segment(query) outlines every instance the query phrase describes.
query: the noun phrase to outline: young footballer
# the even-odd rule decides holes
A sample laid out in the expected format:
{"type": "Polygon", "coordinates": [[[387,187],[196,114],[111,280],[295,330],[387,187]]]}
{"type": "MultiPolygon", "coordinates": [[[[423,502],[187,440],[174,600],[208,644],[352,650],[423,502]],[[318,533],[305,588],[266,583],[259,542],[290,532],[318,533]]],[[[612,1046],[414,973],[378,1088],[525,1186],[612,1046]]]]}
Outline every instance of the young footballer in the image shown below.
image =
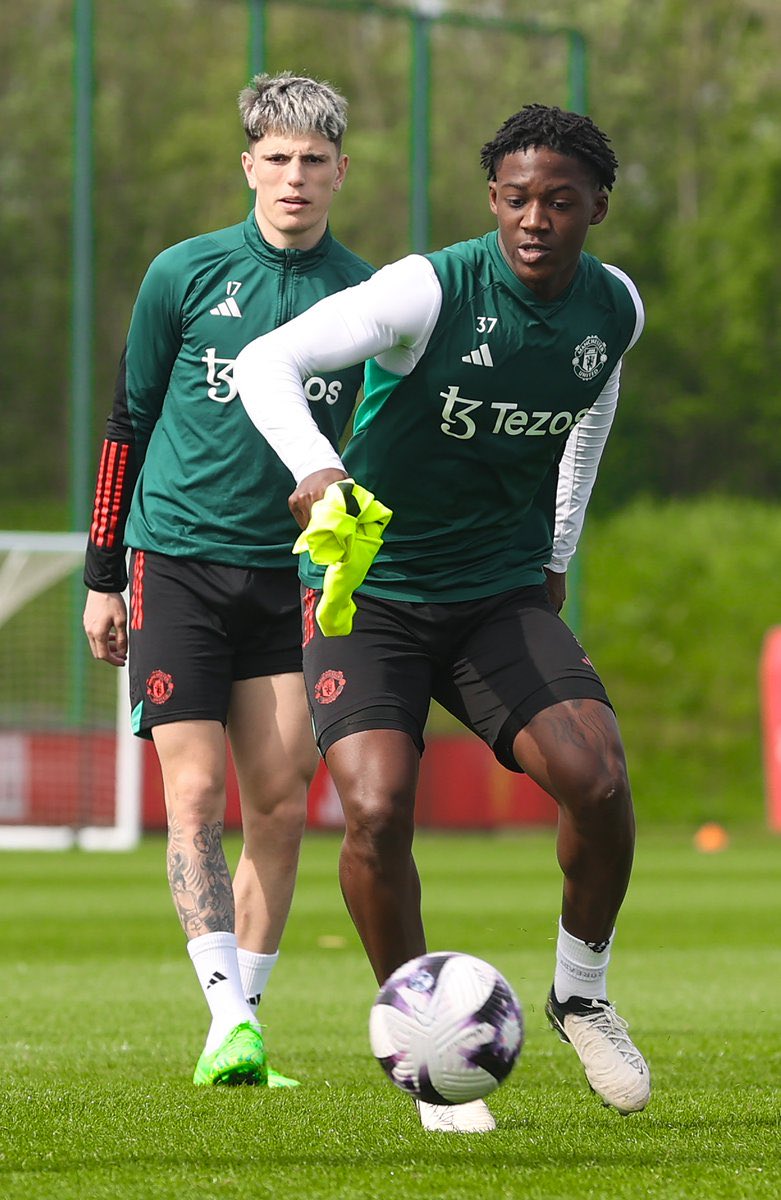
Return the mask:
{"type": "MultiPolygon", "coordinates": [[[[167,877],[193,965],[211,1013],[211,1026],[193,1078],[196,1084],[295,1085],[268,1065],[256,1009],[275,962],[292,897],[306,810],[306,791],[317,764],[301,671],[301,622],[297,572],[291,550],[298,528],[288,509],[289,473],[254,429],[236,394],[234,360],[248,340],[298,315],[323,297],[368,279],[373,268],[335,241],[328,228],[329,207],[344,181],[349,162],[341,147],[346,124],[346,100],[327,83],[287,73],[257,76],[238,98],[248,146],[241,163],[256,202],[244,223],[191,239],[164,251],[150,265],[134,307],[98,472],[94,512],[86,555],[84,627],[94,656],[121,667],[128,653],[133,730],[153,740],[162,770],[168,819],[167,877]],[[233,881],[222,849],[226,795],[226,729],[239,782],[244,846],[233,881]],[[130,547],[130,632],[122,592],[126,585],[125,547],[130,547]]],[[[309,376],[304,383],[318,437],[334,448],[353,408],[364,369],[347,365],[309,376]]]]}
{"type": "MultiPolygon", "coordinates": [[[[325,510],[311,507],[335,481],[351,478],[393,511],[381,547],[354,598],[357,608],[350,634],[326,638],[311,614],[321,607],[322,571],[304,554],[305,674],[318,742],[343,802],[346,830],[340,865],[342,892],[379,982],[425,948],[418,875],[412,853],[415,791],[426,717],[432,696],[485,740],[506,768],[527,773],[559,803],[558,856],[564,879],[554,976],[546,1007],[551,1025],[580,1055],[589,1084],[605,1103],[626,1114],[644,1108],[650,1095],[649,1069],[608,998],[606,978],[617,916],[631,875],[635,826],[623,747],[608,693],[584,650],[558,615],[565,596],[565,578],[618,399],[622,358],[641,333],[644,310],[628,276],[582,251],[589,228],[605,220],[617,165],[609,140],[587,117],[532,103],[509,118],[481,153],[497,231],[425,256],[412,255],[379,271],[371,280],[325,301],[289,325],[248,344],[236,363],[236,381],[246,409],[296,477],[290,509],[314,533],[325,510]],[[314,370],[335,370],[368,358],[365,394],[343,462],[314,426],[301,383],[314,370]]],[[[451,1107],[419,1106],[425,1128],[469,1132],[493,1129],[494,1119],[483,1101],[451,1107]]],[[[349,483],[322,501],[326,512],[351,506],[349,483]]]]}

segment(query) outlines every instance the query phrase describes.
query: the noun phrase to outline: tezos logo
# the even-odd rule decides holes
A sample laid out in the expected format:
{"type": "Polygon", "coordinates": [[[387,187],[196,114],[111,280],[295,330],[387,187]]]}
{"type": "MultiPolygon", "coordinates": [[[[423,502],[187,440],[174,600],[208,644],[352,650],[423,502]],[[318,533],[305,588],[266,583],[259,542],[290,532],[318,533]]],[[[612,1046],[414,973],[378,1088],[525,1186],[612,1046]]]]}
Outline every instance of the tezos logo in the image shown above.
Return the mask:
{"type": "Polygon", "coordinates": [[[151,673],[146,682],[146,694],[154,704],[161,705],[168,701],[173,693],[174,687],[172,676],[157,668],[151,673]]]}
{"type": "Polygon", "coordinates": [[[314,688],[314,696],[316,701],[321,704],[329,704],[335,701],[344,689],[346,682],[343,672],[339,670],[326,670],[321,675],[314,688]]]}
{"type": "MultiPolygon", "coordinates": [[[[216,348],[208,347],[201,361],[206,365],[206,380],[208,387],[207,394],[209,399],[220,404],[228,404],[237,396],[237,389],[233,376],[235,359],[218,357],[216,348]]],[[[324,400],[327,405],[334,405],[339,399],[343,383],[337,379],[328,382],[320,376],[311,376],[303,383],[306,399],[311,402],[324,400]]]]}
{"type": "Polygon", "coordinates": [[[572,365],[575,373],[581,380],[591,380],[602,370],[607,360],[606,345],[597,335],[593,334],[586,337],[575,349],[572,365]]]}

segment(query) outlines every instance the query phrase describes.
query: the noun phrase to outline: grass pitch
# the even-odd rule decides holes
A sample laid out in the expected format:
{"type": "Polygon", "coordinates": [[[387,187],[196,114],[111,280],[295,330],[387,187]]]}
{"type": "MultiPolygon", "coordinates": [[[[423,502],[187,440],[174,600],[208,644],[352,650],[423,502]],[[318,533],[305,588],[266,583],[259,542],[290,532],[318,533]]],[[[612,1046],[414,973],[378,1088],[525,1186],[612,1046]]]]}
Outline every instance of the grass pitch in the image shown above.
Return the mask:
{"type": "Polygon", "coordinates": [[[464,950],[492,960],[511,980],[526,1010],[527,1040],[519,1065],[491,1102],[499,1127],[494,1134],[458,1137],[423,1133],[408,1099],[389,1084],[369,1054],[366,1018],[376,988],[343,907],[336,878],[337,838],[311,835],[305,844],[299,886],[281,958],[264,1003],[267,1040],[274,1065],[306,1081],[296,1092],[194,1089],[189,1080],[206,1032],[207,1012],[184,947],[165,884],[163,838],[149,840],[130,856],[6,853],[0,859],[2,902],[2,1080],[0,1084],[0,1197],[4,1200],[245,1200],[288,1195],[305,1200],[475,1200],[625,1200],[750,1200],[781,1195],[781,1011],[781,842],[759,833],[736,833],[723,853],[703,856],[693,849],[689,832],[641,833],[633,883],[622,915],[611,973],[611,995],[651,1064],[655,1095],[645,1113],[625,1119],[603,1108],[589,1092],[574,1052],[548,1032],[542,1008],[551,977],[560,886],[551,834],[477,837],[418,835],[430,948],[464,950]]]}

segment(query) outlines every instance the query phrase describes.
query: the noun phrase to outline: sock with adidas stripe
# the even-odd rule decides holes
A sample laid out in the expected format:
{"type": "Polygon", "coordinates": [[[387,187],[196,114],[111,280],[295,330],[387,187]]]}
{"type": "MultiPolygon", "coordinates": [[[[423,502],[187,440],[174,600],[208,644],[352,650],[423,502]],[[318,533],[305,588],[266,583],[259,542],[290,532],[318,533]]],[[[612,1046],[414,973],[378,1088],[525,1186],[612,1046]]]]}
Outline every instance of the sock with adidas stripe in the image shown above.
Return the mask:
{"type": "Polygon", "coordinates": [[[279,951],[272,954],[262,954],[253,952],[240,947],[237,953],[241,981],[244,995],[253,1013],[257,1016],[258,1006],[270,975],[279,957],[279,951]]]}
{"type": "Polygon", "coordinates": [[[208,1053],[213,1052],[234,1027],[248,1021],[258,1023],[244,995],[238,961],[236,935],[231,932],[214,932],[191,939],[187,944],[187,948],[212,1016],[212,1021],[204,1050],[208,1053]]]}

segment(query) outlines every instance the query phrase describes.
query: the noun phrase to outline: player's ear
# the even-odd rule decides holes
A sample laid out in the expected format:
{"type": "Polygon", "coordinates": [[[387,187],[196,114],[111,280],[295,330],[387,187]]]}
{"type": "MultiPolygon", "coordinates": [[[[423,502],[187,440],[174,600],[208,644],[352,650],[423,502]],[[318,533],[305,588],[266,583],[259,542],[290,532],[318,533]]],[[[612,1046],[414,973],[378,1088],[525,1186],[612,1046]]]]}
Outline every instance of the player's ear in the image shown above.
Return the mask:
{"type": "Polygon", "coordinates": [[[608,213],[609,201],[608,193],[601,189],[596,195],[590,225],[598,225],[604,220],[608,213]]]}
{"type": "Polygon", "coordinates": [[[337,165],[337,171],[333,187],[334,192],[339,191],[344,181],[349,165],[349,157],[346,155],[340,155],[337,165]]]}
{"type": "Polygon", "coordinates": [[[489,197],[489,205],[493,214],[496,215],[498,211],[497,204],[497,185],[495,180],[491,180],[488,185],[489,197]]]}
{"type": "Polygon", "coordinates": [[[241,162],[249,188],[254,190],[256,186],[254,167],[254,160],[250,152],[244,151],[241,156],[241,162]]]}

